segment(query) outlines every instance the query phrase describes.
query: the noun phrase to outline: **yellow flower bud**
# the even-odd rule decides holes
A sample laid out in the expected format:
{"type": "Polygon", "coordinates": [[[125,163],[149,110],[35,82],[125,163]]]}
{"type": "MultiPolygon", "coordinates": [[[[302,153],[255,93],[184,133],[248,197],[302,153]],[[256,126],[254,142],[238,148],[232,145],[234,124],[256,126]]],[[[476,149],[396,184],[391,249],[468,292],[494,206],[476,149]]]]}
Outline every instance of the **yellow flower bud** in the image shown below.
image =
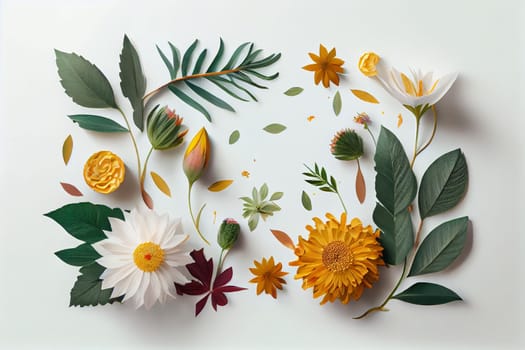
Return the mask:
{"type": "Polygon", "coordinates": [[[108,194],[116,190],[124,180],[125,176],[125,166],[121,158],[109,151],[100,151],[95,153],[86,161],[83,173],[85,181],[90,188],[99,193],[108,194]]]}
{"type": "Polygon", "coordinates": [[[201,128],[197,134],[192,139],[185,152],[183,162],[183,170],[190,184],[192,184],[200,178],[209,160],[210,150],[210,146],[208,136],[205,128],[201,128]]]}
{"type": "Polygon", "coordinates": [[[358,67],[361,72],[366,76],[371,77],[376,76],[377,74],[376,66],[380,59],[380,57],[376,54],[372,52],[365,52],[360,58],[358,63],[358,67]]]}

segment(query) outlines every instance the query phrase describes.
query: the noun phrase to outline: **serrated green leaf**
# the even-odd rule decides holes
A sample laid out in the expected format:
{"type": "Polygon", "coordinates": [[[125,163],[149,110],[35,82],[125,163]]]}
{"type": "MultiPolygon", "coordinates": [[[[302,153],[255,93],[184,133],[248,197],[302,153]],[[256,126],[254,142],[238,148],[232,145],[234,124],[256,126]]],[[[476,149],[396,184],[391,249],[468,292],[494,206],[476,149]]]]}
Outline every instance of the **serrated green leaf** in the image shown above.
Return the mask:
{"type": "Polygon", "coordinates": [[[430,165],[422,177],[418,200],[420,215],[421,219],[444,212],[454,207],[463,197],[467,190],[468,176],[468,171],[465,158],[460,149],[456,149],[441,156],[430,165]]]}
{"type": "Polygon", "coordinates": [[[437,305],[459,300],[463,299],[451,290],[443,286],[437,284],[422,282],[420,282],[413,285],[404,291],[392,297],[392,298],[419,305],[437,305]]]}
{"type": "Polygon", "coordinates": [[[207,49],[204,49],[198,57],[198,58],[195,64],[194,69],[192,73],[194,75],[200,73],[202,66],[203,63],[206,57],[207,51],[207,49]]]}
{"type": "Polygon", "coordinates": [[[112,88],[108,80],[104,75],[97,67],[81,56],[74,53],[66,53],[55,49],[56,61],[58,69],[58,73],[61,79],[61,83],[67,95],[71,97],[74,102],[84,107],[95,108],[118,108],[114,96],[112,88]]]}
{"type": "Polygon", "coordinates": [[[334,97],[333,102],[333,110],[336,116],[337,116],[340,114],[342,107],[342,101],[341,96],[339,91],[338,90],[334,97]]]}
{"type": "Polygon", "coordinates": [[[260,200],[264,200],[268,195],[269,191],[269,189],[266,183],[264,183],[259,190],[260,200]]]}
{"type": "Polygon", "coordinates": [[[97,205],[87,202],[75,203],[66,205],[44,215],[52,219],[64,228],[69,234],[78,239],[87,243],[94,243],[106,238],[104,231],[110,231],[111,227],[108,218],[112,217],[124,220],[123,212],[118,208],[112,209],[103,205],[97,205]]]}
{"type": "Polygon", "coordinates": [[[410,271],[408,276],[413,276],[440,271],[449,266],[460,254],[465,244],[468,224],[468,217],[462,217],[444,223],[433,229],[423,241],[416,254],[410,271]]]}
{"type": "Polygon", "coordinates": [[[102,256],[90,245],[92,244],[84,243],[75,248],[67,249],[55,252],[55,255],[59,258],[64,262],[70,265],[77,266],[83,266],[91,264],[95,262],[95,261],[102,256]]]}
{"type": "Polygon", "coordinates": [[[217,68],[224,52],[224,43],[221,37],[220,40],[219,48],[215,56],[207,70],[207,72],[212,72],[216,71],[217,68]]]}
{"type": "Polygon", "coordinates": [[[282,198],[284,194],[283,192],[277,192],[273,193],[269,200],[271,201],[278,200],[282,198]]]}
{"type": "Polygon", "coordinates": [[[407,209],[415,197],[417,190],[417,184],[415,176],[409,164],[409,162],[402,145],[394,134],[384,127],[381,127],[381,131],[378,139],[376,151],[374,158],[375,163],[376,177],[375,186],[377,199],[392,215],[396,214],[407,209]]]}
{"type": "Polygon", "coordinates": [[[414,233],[410,214],[408,210],[404,210],[394,215],[393,215],[381,205],[377,203],[373,213],[373,219],[377,226],[381,229],[380,242],[384,249],[383,252],[383,258],[387,264],[394,265],[402,263],[412,248],[414,243],[414,233]]]}
{"type": "Polygon", "coordinates": [[[168,85],[168,89],[173,93],[180,99],[187,104],[203,114],[206,118],[207,120],[211,122],[211,117],[208,111],[200,104],[192,98],[182,91],[173,85],[168,85]]]}
{"type": "Polygon", "coordinates": [[[187,76],[188,74],[189,63],[190,63],[193,53],[198,43],[198,39],[195,39],[194,41],[189,47],[186,51],[183,56],[181,67],[181,71],[183,76],[187,76]]]}
{"type": "Polygon", "coordinates": [[[112,289],[102,289],[102,281],[100,277],[105,268],[97,263],[93,263],[83,267],[80,270],[81,275],[79,275],[70,293],[70,306],[90,306],[103,305],[117,301],[122,301],[122,295],[117,298],[111,298],[112,289]]]}
{"type": "Polygon", "coordinates": [[[219,98],[198,86],[188,81],[185,81],[186,85],[198,95],[209,102],[220,108],[235,112],[234,108],[223,100],[219,98]]]}
{"type": "Polygon", "coordinates": [[[312,210],[312,205],[311,200],[307,193],[304,191],[302,191],[301,199],[303,207],[307,210],[310,211],[312,210]]]}
{"type": "Polygon", "coordinates": [[[122,51],[120,57],[120,71],[119,75],[121,80],[120,85],[124,96],[128,98],[133,109],[133,119],[136,126],[142,131],[144,126],[144,119],[143,115],[144,111],[143,97],[146,91],[146,79],[143,73],[139,57],[134,47],[127,36],[126,34],[124,38],[122,51]]]}
{"type": "Polygon", "coordinates": [[[129,130],[112,120],[108,118],[100,116],[94,115],[79,114],[75,115],[69,115],[68,117],[74,122],[78,123],[79,126],[84,129],[100,132],[128,132],[129,130]]]}
{"type": "Polygon", "coordinates": [[[278,134],[286,130],[286,126],[276,123],[272,123],[274,124],[270,124],[263,128],[266,132],[273,134],[278,134]]]}
{"type": "Polygon", "coordinates": [[[304,89],[300,87],[292,87],[283,93],[288,96],[296,96],[300,94],[304,91],[304,89]]]}
{"type": "Polygon", "coordinates": [[[239,140],[240,136],[240,132],[237,130],[235,130],[230,134],[229,139],[229,145],[234,144],[239,140]]]}

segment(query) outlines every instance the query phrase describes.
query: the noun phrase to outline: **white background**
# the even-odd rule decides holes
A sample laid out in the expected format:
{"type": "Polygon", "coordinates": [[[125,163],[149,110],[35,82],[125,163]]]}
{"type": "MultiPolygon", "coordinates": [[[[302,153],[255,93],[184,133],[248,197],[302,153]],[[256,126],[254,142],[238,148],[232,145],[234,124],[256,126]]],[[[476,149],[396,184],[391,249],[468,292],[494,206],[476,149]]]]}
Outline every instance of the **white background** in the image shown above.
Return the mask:
{"type": "MultiPolygon", "coordinates": [[[[524,27],[525,12],[519,1],[273,1],[147,1],[15,1],[0,1],[0,236],[0,347],[7,349],[124,349],[257,348],[292,349],[390,348],[513,349],[523,346],[523,239],[524,151],[523,133],[524,27]],[[219,220],[230,215],[242,221],[243,237],[225,263],[234,267],[233,283],[249,289],[230,296],[230,304],[215,313],[209,304],[198,318],[193,317],[195,298],[185,297],[147,311],[120,305],[91,308],[68,308],[69,291],[77,275],[76,269],[59,261],[52,253],[78,244],[57,225],[42,214],[78,200],[63,193],[58,181],[74,183],[87,195],[80,200],[131,207],[137,202],[135,162],[127,136],[98,136],[80,129],[65,116],[90,111],[74,104],[63,92],[56,71],[53,48],[81,54],[97,65],[110,79],[119,102],[129,114],[130,109],[118,86],[118,60],[124,32],[130,36],[140,54],[150,90],[169,78],[154,45],[167,49],[169,40],[183,50],[196,38],[214,54],[220,37],[224,38],[229,54],[241,42],[252,41],[266,52],[282,52],[283,58],[271,69],[282,73],[267,91],[255,91],[261,103],[244,103],[227,98],[237,109],[236,114],[212,108],[214,124],[166,93],[155,102],[174,105],[191,128],[190,135],[205,125],[214,144],[210,171],[196,186],[194,204],[207,203],[202,226],[213,241],[219,220]],[[357,321],[351,318],[381,300],[388,292],[400,270],[382,270],[382,280],[356,304],[319,306],[292,276],[294,271],[287,264],[294,256],[271,237],[269,228],[285,230],[295,239],[314,216],[341,212],[335,196],[319,192],[302,181],[302,163],[325,165],[338,180],[351,213],[369,223],[374,202],[371,153],[362,160],[369,192],[365,205],[359,205],[352,190],[355,165],[334,160],[326,147],[337,129],[356,126],[351,120],[356,112],[367,111],[373,118],[372,130],[377,135],[381,123],[395,131],[410,150],[415,122],[406,111],[377,85],[360,74],[355,67],[360,53],[371,49],[402,70],[412,66],[441,73],[459,71],[459,79],[439,105],[439,129],[434,143],[417,161],[415,169],[418,179],[431,161],[444,152],[461,147],[467,158],[470,174],[469,193],[456,209],[425,222],[424,233],[445,219],[469,214],[472,224],[467,246],[458,261],[447,271],[418,279],[445,284],[460,294],[465,302],[425,308],[392,300],[389,311],[357,321]],[[129,166],[125,187],[111,197],[92,193],[81,180],[81,167],[90,153],[107,148],[121,155],[129,166]],[[266,181],[272,191],[284,191],[283,210],[251,232],[242,218],[240,197],[266,181]],[[348,73],[337,90],[313,86],[313,74],[300,68],[310,62],[306,52],[317,52],[319,43],[336,48],[348,73]],[[253,260],[272,255],[284,264],[288,283],[276,301],[265,295],[257,297],[248,270],[253,260]],[[349,88],[359,88],[372,92],[382,103],[378,105],[364,104],[350,95],[349,88]],[[62,141],[71,133],[75,143],[71,163],[66,168],[61,157],[62,141]],[[206,186],[222,177],[236,180],[230,189],[218,194],[207,192],[206,186]],[[289,126],[282,135],[269,135],[260,129],[273,121],[289,126]],[[336,118],[331,109],[331,99],[338,89],[343,96],[343,112],[336,118]],[[309,191],[315,210],[306,213],[299,202],[302,189],[309,191]],[[304,86],[305,93],[289,98],[281,93],[291,86],[304,86]],[[237,128],[242,136],[236,145],[228,145],[228,135],[237,128]],[[403,113],[404,124],[397,129],[397,113],[403,113]],[[249,180],[240,175],[242,170],[251,171],[249,180]],[[305,121],[309,115],[317,116],[311,123],[305,121]]],[[[165,176],[175,194],[171,200],[147,183],[159,211],[182,217],[187,231],[192,232],[185,203],[186,181],[180,169],[183,148],[153,156],[150,168],[165,176]]],[[[215,245],[205,251],[217,260],[218,250],[215,245]]],[[[114,111],[95,111],[120,121],[114,111]]],[[[429,135],[430,118],[423,122],[424,135],[429,135]]],[[[141,150],[144,154],[148,141],[140,135],[141,150]]],[[[199,247],[200,241],[193,236],[190,246],[199,247]]],[[[363,133],[366,147],[372,146],[370,139],[363,133]]]]}

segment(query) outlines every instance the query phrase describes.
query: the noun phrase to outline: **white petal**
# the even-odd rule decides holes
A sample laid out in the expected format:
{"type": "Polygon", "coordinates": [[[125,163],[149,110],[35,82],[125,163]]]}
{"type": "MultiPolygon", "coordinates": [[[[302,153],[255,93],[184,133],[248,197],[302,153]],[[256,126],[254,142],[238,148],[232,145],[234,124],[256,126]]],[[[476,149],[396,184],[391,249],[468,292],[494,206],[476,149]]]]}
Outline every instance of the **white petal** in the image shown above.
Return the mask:
{"type": "Polygon", "coordinates": [[[174,248],[178,248],[178,246],[185,242],[189,237],[190,236],[186,235],[176,234],[178,235],[174,235],[171,239],[161,246],[165,251],[168,251],[174,248]]]}
{"type": "Polygon", "coordinates": [[[107,239],[97,243],[94,246],[98,253],[103,256],[116,254],[117,255],[132,255],[134,250],[137,247],[134,245],[129,245],[116,239],[112,238],[113,239],[107,239]]]}
{"type": "Polygon", "coordinates": [[[107,232],[108,238],[113,238],[111,237],[117,238],[120,242],[124,242],[127,245],[132,245],[137,242],[132,224],[128,221],[123,221],[119,219],[109,217],[109,220],[112,228],[112,232],[107,232]]]}
{"type": "Polygon", "coordinates": [[[142,214],[142,210],[140,208],[136,208],[136,209],[132,211],[131,220],[131,225],[133,226],[138,242],[142,243],[150,240],[150,236],[147,222],[146,222],[145,218],[142,214]]]}
{"type": "Polygon", "coordinates": [[[153,226],[155,227],[153,231],[151,233],[151,241],[156,243],[162,246],[162,241],[163,237],[167,234],[166,230],[169,224],[169,215],[165,214],[161,216],[158,216],[158,219],[156,223],[150,223],[149,225],[153,226]]]}
{"type": "Polygon", "coordinates": [[[447,92],[451,87],[455,81],[457,77],[457,73],[450,73],[440,78],[438,83],[435,89],[432,94],[428,95],[430,97],[426,103],[433,105],[437,103],[447,92]]]}
{"type": "Polygon", "coordinates": [[[162,265],[157,271],[161,280],[161,287],[163,288],[164,300],[166,296],[171,296],[169,297],[175,298],[176,291],[173,278],[172,278],[169,267],[165,265],[162,265]]]}
{"type": "Polygon", "coordinates": [[[102,289],[113,288],[117,282],[121,280],[126,277],[128,269],[124,268],[106,268],[102,274],[100,278],[102,279],[102,289]]]}
{"type": "Polygon", "coordinates": [[[119,281],[117,281],[117,282],[113,288],[112,297],[113,298],[115,298],[128,293],[130,283],[131,283],[132,279],[132,275],[137,272],[137,269],[131,266],[130,266],[126,272],[123,272],[124,277],[119,281]]]}
{"type": "Polygon", "coordinates": [[[146,289],[144,296],[144,305],[147,310],[148,310],[154,305],[158,298],[160,294],[161,287],[160,286],[158,277],[156,273],[149,273],[150,277],[150,282],[146,289]]]}
{"type": "Polygon", "coordinates": [[[130,276],[130,283],[128,287],[128,290],[124,297],[123,302],[131,298],[137,293],[140,286],[145,273],[138,269],[130,276]]]}
{"type": "Polygon", "coordinates": [[[144,273],[139,285],[139,287],[133,298],[131,300],[133,303],[136,309],[137,309],[143,305],[144,305],[144,297],[150,282],[150,273],[144,273]]]}
{"type": "Polygon", "coordinates": [[[193,260],[187,251],[183,253],[176,253],[166,254],[165,259],[166,264],[173,267],[182,266],[184,266],[192,262],[193,260]]]}
{"type": "Polygon", "coordinates": [[[127,256],[115,255],[107,255],[97,259],[97,263],[107,268],[119,268],[123,267],[127,265],[134,264],[132,256],[126,255],[127,256]]]}

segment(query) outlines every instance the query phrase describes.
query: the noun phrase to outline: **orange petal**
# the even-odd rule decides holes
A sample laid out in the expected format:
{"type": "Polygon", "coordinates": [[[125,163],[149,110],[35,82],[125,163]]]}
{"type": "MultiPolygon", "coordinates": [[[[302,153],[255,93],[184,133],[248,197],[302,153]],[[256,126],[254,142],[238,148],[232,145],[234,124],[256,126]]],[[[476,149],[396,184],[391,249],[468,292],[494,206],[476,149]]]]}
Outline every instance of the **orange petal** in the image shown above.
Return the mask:
{"type": "Polygon", "coordinates": [[[328,52],[326,48],[321,44],[320,45],[319,51],[320,53],[320,57],[326,57],[328,54],[328,52]]]}

